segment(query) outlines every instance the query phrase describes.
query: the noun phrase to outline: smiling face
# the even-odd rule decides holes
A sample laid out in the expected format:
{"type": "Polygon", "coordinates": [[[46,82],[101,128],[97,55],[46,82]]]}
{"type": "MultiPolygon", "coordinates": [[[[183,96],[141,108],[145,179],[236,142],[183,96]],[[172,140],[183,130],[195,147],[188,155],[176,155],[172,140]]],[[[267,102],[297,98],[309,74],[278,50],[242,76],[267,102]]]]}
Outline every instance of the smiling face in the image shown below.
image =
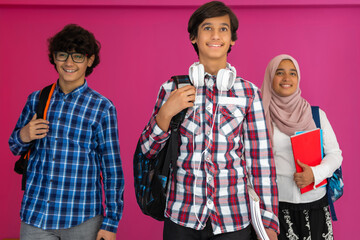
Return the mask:
{"type": "Polygon", "coordinates": [[[276,71],[273,79],[272,86],[273,90],[280,96],[282,97],[286,97],[292,95],[296,90],[298,86],[298,75],[297,70],[295,66],[291,60],[285,60],[281,61],[276,71]]]}
{"type": "Polygon", "coordinates": [[[191,41],[193,44],[197,44],[199,51],[199,59],[201,63],[214,60],[221,61],[221,63],[226,63],[227,57],[227,53],[231,45],[234,45],[235,42],[231,40],[231,36],[230,21],[229,14],[224,16],[209,18],[205,19],[198,27],[198,32],[197,37],[191,41]]]}
{"type": "Polygon", "coordinates": [[[94,60],[94,55],[89,58],[87,57],[86,56],[84,62],[80,63],[75,63],[70,55],[67,59],[66,61],[58,61],[55,56],[55,54],[52,56],[54,57],[54,61],[57,71],[59,74],[59,80],[60,86],[66,86],[64,85],[70,86],[74,89],[84,84],[85,79],[85,75],[87,67],[91,67],[92,64],[94,60]]]}

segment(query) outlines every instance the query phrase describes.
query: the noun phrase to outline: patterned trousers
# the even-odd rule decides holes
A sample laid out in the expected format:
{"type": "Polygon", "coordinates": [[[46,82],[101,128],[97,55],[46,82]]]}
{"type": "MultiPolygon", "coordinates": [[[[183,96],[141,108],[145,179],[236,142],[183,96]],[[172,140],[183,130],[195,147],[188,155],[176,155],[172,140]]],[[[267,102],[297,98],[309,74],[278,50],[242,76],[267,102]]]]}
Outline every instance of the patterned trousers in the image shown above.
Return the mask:
{"type": "Polygon", "coordinates": [[[315,202],[303,204],[296,204],[286,203],[280,202],[279,207],[280,234],[278,237],[279,240],[333,240],[333,232],[331,218],[328,205],[323,198],[315,202]]]}

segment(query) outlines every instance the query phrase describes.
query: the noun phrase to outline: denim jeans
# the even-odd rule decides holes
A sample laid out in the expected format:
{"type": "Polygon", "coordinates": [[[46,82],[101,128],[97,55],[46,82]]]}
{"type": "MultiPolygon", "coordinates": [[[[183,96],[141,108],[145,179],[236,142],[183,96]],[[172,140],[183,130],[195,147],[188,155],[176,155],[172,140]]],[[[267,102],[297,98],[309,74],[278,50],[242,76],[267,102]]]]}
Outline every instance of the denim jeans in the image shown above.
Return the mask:
{"type": "Polygon", "coordinates": [[[52,230],[54,229],[48,230],[44,230],[27,224],[23,222],[21,222],[20,236],[20,240],[96,240],[97,234],[102,224],[103,220],[103,215],[98,215],[86,221],[79,225],[66,229],[52,230]]]}

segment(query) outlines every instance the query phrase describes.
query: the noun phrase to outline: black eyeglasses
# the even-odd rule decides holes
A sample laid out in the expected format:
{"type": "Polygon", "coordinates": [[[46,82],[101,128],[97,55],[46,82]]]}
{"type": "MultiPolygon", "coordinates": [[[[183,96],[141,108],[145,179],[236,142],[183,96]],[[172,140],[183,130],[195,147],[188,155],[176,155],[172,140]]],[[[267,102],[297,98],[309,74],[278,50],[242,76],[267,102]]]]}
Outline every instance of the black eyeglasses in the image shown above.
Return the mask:
{"type": "Polygon", "coordinates": [[[62,52],[58,51],[60,52],[55,52],[55,58],[57,61],[66,62],[69,56],[70,55],[73,61],[73,62],[78,63],[83,63],[85,60],[85,54],[73,52],[74,53],[62,52]]]}

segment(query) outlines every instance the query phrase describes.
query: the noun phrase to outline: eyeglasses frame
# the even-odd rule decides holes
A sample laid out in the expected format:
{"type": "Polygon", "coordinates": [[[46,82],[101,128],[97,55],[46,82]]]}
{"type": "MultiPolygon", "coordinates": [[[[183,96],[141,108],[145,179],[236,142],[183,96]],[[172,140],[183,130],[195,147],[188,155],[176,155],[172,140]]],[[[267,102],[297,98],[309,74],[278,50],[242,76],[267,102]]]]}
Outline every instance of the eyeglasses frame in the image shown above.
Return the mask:
{"type": "Polygon", "coordinates": [[[70,52],[62,51],[55,51],[54,54],[56,61],[62,62],[66,62],[68,59],[70,55],[72,60],[75,63],[82,63],[86,60],[85,59],[88,55],[89,54],[84,54],[76,52],[68,53],[70,52]],[[84,57],[83,61],[79,62],[74,60],[73,55],[74,54],[80,54],[84,55],[84,57]],[[60,53],[58,52],[66,53],[67,55],[66,59],[64,60],[58,60],[57,57],[57,53],[60,53]]]}

